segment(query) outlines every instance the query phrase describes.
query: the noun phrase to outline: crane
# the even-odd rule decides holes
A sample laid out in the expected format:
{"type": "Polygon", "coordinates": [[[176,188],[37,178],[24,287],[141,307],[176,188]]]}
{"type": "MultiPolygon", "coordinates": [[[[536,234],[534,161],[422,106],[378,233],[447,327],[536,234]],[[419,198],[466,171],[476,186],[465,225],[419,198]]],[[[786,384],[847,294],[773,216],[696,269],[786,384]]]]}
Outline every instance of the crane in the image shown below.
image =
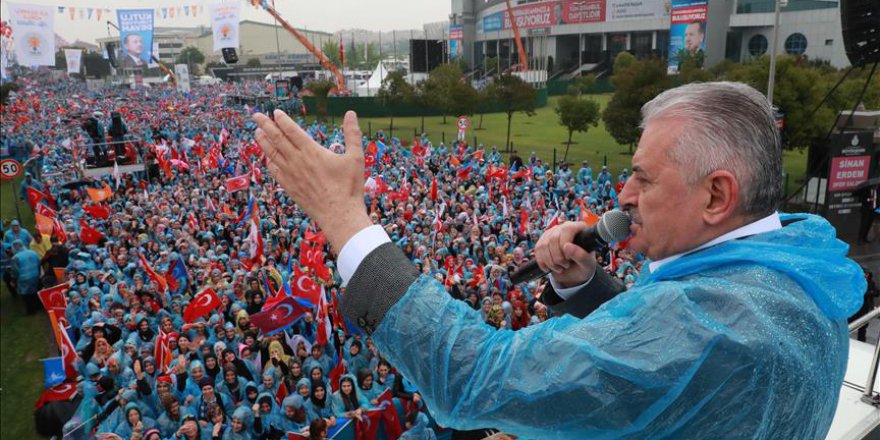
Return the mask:
{"type": "Polygon", "coordinates": [[[505,0],[507,16],[511,23],[511,27],[513,31],[518,52],[519,62],[519,68],[517,69],[516,66],[512,66],[511,70],[518,70],[522,71],[527,70],[527,60],[520,33],[513,12],[511,5],[510,0],[505,0]]]}
{"type": "Polygon", "coordinates": [[[286,21],[280,15],[274,7],[264,0],[250,0],[254,6],[260,6],[268,12],[311,53],[316,57],[321,65],[332,73],[336,80],[336,88],[330,91],[338,95],[346,95],[348,92],[343,74],[327,56],[323,52],[320,48],[312,44],[309,40],[286,21]]]}

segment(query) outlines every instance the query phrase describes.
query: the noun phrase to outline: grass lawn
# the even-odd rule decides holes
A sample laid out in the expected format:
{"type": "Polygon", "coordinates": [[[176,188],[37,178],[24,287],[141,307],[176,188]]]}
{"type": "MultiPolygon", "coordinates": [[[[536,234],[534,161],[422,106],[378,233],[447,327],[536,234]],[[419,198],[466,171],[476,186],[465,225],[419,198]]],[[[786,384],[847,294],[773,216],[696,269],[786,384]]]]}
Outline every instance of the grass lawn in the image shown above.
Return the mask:
{"type": "MultiPolygon", "coordinates": [[[[43,313],[28,317],[24,315],[24,303],[12,297],[3,282],[0,291],[0,438],[21,440],[39,438],[34,427],[33,406],[43,390],[43,372],[40,360],[50,355],[50,348],[47,337],[49,325],[47,316],[43,313]]],[[[0,216],[5,224],[16,216],[15,202],[12,182],[5,182],[0,187],[0,216]]],[[[21,202],[22,225],[31,230],[33,223],[33,217],[30,209],[25,202],[21,202]]]]}
{"type": "MultiPolygon", "coordinates": [[[[514,147],[524,159],[533,151],[547,163],[553,159],[554,148],[559,159],[564,156],[568,131],[558,123],[558,118],[553,109],[559,97],[550,97],[547,106],[537,109],[536,115],[529,117],[521,113],[514,114],[511,126],[511,141],[514,147]]],[[[583,160],[588,160],[596,173],[605,160],[615,177],[624,168],[631,168],[631,157],[629,147],[618,144],[608,133],[600,119],[598,127],[591,127],[586,133],[574,132],[567,159],[577,169],[583,160]]],[[[494,145],[502,149],[505,144],[507,121],[504,113],[484,114],[481,131],[479,127],[480,115],[472,116],[472,127],[467,134],[469,142],[473,143],[474,138],[488,148],[494,145]]],[[[799,187],[806,169],[806,152],[793,151],[784,153],[784,170],[790,175],[788,188],[791,192],[799,187]]],[[[448,143],[455,139],[457,132],[454,118],[447,118],[447,124],[442,124],[442,116],[425,117],[425,132],[436,145],[444,136],[448,143]]],[[[421,129],[421,118],[417,117],[394,118],[394,134],[407,144],[411,141],[414,130],[421,129]]],[[[374,132],[382,128],[388,134],[389,118],[361,118],[360,123],[364,133],[371,127],[374,132]]],[[[611,97],[610,94],[590,96],[604,109],[611,97]]]]}

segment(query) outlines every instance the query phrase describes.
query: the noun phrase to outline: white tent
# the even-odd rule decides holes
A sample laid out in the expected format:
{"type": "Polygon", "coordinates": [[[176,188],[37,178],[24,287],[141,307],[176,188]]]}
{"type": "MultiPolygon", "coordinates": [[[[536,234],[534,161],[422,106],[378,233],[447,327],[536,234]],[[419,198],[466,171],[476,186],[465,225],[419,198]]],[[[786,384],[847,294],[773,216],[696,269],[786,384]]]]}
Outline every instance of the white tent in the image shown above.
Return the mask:
{"type": "Polygon", "coordinates": [[[382,85],[383,80],[386,78],[389,72],[382,62],[379,62],[377,66],[368,80],[358,85],[355,91],[358,96],[375,96],[378,92],[382,85]]]}

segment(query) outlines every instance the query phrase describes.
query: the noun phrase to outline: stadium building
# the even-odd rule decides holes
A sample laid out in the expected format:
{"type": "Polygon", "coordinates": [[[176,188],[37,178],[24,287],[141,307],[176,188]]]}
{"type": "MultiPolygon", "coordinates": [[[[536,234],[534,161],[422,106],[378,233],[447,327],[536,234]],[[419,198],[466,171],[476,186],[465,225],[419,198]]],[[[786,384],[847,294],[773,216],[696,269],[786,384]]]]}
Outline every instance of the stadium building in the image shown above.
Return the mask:
{"type": "MultiPolygon", "coordinates": [[[[521,34],[530,69],[546,70],[551,78],[573,76],[582,71],[603,70],[620,51],[628,51],[639,57],[654,55],[669,58],[671,44],[680,50],[687,44],[701,43],[698,49],[709,67],[726,59],[741,62],[769,53],[773,36],[774,0],[705,0],[701,1],[669,0],[553,0],[547,1],[511,0],[512,11],[521,34]]],[[[485,63],[493,57],[502,70],[519,63],[514,35],[504,0],[452,0],[449,35],[449,57],[462,57],[465,62],[475,68],[493,66],[495,62],[485,63]]],[[[788,0],[780,15],[778,54],[802,55],[812,60],[823,60],[838,68],[849,65],[843,46],[838,0],[788,0]]]]}

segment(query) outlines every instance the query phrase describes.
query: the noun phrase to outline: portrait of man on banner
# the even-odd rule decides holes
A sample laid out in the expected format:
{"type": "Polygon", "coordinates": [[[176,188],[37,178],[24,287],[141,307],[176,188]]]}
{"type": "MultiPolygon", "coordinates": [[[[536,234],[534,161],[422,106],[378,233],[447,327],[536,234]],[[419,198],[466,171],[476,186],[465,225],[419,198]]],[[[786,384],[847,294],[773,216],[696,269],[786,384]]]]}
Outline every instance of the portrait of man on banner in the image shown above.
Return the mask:
{"type": "Polygon", "coordinates": [[[153,41],[153,12],[150,8],[143,10],[118,10],[118,17],[120,32],[122,55],[120,62],[123,69],[144,68],[149,65],[152,57],[153,41]]]}

